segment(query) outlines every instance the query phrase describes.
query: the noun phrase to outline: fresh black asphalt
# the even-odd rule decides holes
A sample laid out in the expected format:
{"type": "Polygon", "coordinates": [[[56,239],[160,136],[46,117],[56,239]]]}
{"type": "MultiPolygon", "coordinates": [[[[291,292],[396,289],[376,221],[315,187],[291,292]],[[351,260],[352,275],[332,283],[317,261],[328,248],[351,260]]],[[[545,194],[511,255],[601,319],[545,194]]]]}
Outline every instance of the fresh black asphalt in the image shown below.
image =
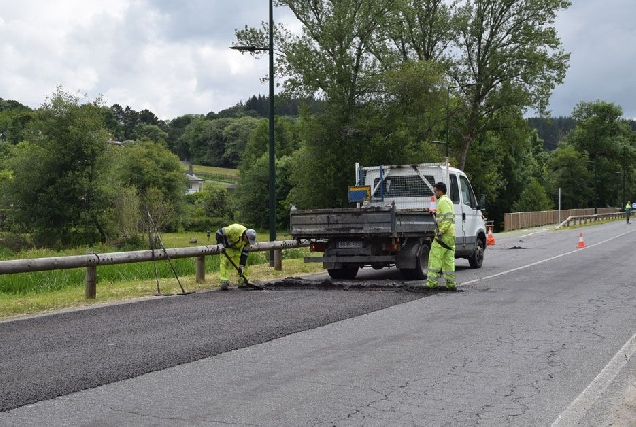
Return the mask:
{"type": "Polygon", "coordinates": [[[424,297],[429,292],[417,292],[400,283],[371,287],[364,285],[344,286],[303,286],[292,281],[260,291],[211,291],[151,299],[0,322],[0,340],[2,351],[0,362],[0,411],[5,411],[28,404],[130,378],[272,340],[284,336],[424,297]]]}

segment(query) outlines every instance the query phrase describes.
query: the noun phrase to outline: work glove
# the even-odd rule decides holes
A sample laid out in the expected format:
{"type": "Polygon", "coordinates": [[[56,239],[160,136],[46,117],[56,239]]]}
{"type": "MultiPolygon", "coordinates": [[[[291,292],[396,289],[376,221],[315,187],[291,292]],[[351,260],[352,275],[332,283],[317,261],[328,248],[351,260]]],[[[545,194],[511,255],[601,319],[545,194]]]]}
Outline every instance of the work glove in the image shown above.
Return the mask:
{"type": "Polygon", "coordinates": [[[441,232],[437,232],[437,238],[438,240],[442,240],[442,234],[441,232]]]}
{"type": "Polygon", "coordinates": [[[225,253],[226,251],[224,245],[219,243],[220,244],[217,244],[218,247],[221,253],[225,253]]]}
{"type": "Polygon", "coordinates": [[[244,275],[244,271],[245,267],[241,265],[242,266],[239,266],[238,270],[239,276],[243,276],[244,275]]]}

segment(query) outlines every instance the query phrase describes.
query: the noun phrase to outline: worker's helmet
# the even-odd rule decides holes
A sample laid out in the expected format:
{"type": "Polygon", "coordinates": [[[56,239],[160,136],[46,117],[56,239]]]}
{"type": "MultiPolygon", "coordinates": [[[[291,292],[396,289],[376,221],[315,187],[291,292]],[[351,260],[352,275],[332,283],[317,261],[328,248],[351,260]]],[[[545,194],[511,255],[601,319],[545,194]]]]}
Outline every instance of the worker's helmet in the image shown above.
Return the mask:
{"type": "Polygon", "coordinates": [[[254,245],[256,242],[256,231],[253,229],[247,229],[245,232],[246,235],[248,239],[248,241],[250,245],[254,245]]]}

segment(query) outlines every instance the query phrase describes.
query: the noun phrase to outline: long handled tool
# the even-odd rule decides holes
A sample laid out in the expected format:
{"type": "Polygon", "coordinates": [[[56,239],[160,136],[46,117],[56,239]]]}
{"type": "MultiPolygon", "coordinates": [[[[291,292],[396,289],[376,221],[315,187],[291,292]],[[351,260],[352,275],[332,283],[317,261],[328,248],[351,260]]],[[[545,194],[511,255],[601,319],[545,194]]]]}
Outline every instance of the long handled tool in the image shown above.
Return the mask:
{"type": "Polygon", "coordinates": [[[243,281],[243,286],[239,286],[239,289],[260,290],[264,289],[263,288],[259,286],[250,283],[244,274],[241,270],[231,258],[224,249],[220,252],[222,252],[235,269],[236,269],[237,273],[243,281]]]}
{"type": "MultiPolygon", "coordinates": [[[[174,275],[181,289],[181,293],[178,293],[178,295],[186,295],[194,292],[186,292],[183,287],[181,283],[175,268],[170,258],[164,245],[160,235],[158,229],[153,220],[149,210],[147,210],[147,214],[149,221],[150,230],[154,231],[154,235],[157,239],[160,244],[167,259],[174,275]]],[[[151,244],[153,259],[154,264],[155,262],[155,273],[157,281],[157,295],[160,295],[159,286],[159,281],[158,274],[156,266],[156,262],[154,259],[154,242],[151,236],[151,244]]]]}

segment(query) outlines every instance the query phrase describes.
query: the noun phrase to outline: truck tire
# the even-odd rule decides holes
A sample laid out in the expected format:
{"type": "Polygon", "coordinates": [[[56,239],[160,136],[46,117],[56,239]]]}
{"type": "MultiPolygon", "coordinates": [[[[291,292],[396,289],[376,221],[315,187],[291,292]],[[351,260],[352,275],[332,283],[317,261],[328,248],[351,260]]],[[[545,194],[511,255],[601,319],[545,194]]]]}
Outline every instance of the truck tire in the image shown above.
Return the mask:
{"type": "Polygon", "coordinates": [[[346,280],[350,280],[355,278],[357,274],[359,267],[355,266],[343,266],[342,268],[336,269],[327,269],[329,276],[333,279],[346,280]]]}
{"type": "Polygon", "coordinates": [[[481,238],[477,238],[477,245],[472,255],[468,258],[469,264],[471,268],[476,269],[481,268],[483,263],[485,248],[485,242],[481,238]]]}
{"type": "Polygon", "coordinates": [[[420,254],[416,258],[416,268],[412,269],[400,269],[401,273],[404,278],[414,280],[422,280],[427,278],[428,261],[430,248],[427,244],[423,244],[420,249],[420,254]]]}

